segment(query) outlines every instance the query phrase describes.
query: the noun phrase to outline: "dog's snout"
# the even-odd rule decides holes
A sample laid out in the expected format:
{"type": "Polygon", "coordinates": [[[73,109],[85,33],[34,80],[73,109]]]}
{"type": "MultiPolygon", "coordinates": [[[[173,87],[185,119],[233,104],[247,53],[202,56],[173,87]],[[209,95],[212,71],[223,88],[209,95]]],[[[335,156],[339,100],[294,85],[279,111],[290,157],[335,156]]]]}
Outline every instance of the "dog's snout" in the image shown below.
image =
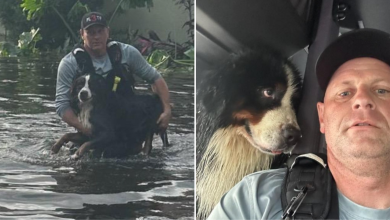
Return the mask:
{"type": "Polygon", "coordinates": [[[298,143],[302,136],[301,135],[301,131],[298,129],[290,125],[287,125],[282,127],[282,134],[285,139],[286,143],[290,146],[292,146],[298,143]]]}
{"type": "Polygon", "coordinates": [[[85,101],[89,99],[89,96],[88,91],[83,90],[81,91],[80,92],[79,97],[81,101],[85,101]]]}

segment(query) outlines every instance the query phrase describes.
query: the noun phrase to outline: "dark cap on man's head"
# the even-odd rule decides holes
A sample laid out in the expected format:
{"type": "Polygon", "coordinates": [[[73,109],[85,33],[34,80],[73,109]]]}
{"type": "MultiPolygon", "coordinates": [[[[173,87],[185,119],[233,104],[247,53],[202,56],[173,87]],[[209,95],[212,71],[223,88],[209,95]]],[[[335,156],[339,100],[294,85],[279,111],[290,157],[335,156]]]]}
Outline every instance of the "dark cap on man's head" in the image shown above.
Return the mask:
{"type": "Polygon", "coordinates": [[[81,29],[86,29],[91,26],[94,25],[101,25],[105,27],[107,27],[107,23],[106,20],[102,14],[98,12],[89,12],[84,15],[81,21],[81,29]]]}
{"type": "Polygon", "coordinates": [[[317,60],[316,71],[318,82],[321,88],[325,91],[330,80],[335,71],[344,63],[355,58],[368,57],[375,58],[390,65],[390,35],[387,33],[379,30],[366,28],[348,32],[338,38],[325,49],[317,60]]]}

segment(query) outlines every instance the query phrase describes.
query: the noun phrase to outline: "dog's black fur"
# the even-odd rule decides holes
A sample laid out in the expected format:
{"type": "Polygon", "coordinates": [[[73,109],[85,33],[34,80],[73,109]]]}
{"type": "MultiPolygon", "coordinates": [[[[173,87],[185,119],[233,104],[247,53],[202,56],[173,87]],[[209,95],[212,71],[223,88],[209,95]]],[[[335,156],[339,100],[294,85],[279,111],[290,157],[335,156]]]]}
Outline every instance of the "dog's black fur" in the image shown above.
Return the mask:
{"type": "Polygon", "coordinates": [[[257,50],[246,50],[231,56],[228,60],[222,62],[206,74],[197,93],[197,131],[196,135],[197,143],[197,217],[202,219],[206,217],[222,196],[228,190],[244,176],[252,172],[269,168],[274,154],[279,154],[283,152],[289,152],[299,140],[301,135],[294,111],[298,105],[300,97],[301,79],[299,73],[290,61],[274,50],[269,48],[261,48],[257,50]]]}
{"type": "MultiPolygon", "coordinates": [[[[69,141],[81,144],[80,148],[76,152],[72,157],[76,159],[80,157],[90,149],[94,149],[95,154],[107,157],[124,157],[142,152],[149,154],[152,148],[152,144],[153,134],[158,132],[158,127],[156,123],[159,116],[163,111],[162,105],[158,96],[154,95],[134,95],[130,97],[125,97],[116,93],[111,91],[103,77],[95,74],[85,76],[81,76],[74,80],[70,91],[71,95],[71,107],[79,119],[83,126],[91,128],[91,136],[87,137],[81,133],[70,133],[66,134],[52,146],[52,152],[57,153],[63,144],[69,141]]],[[[164,147],[168,145],[167,135],[165,133],[161,135],[164,147]]]]}

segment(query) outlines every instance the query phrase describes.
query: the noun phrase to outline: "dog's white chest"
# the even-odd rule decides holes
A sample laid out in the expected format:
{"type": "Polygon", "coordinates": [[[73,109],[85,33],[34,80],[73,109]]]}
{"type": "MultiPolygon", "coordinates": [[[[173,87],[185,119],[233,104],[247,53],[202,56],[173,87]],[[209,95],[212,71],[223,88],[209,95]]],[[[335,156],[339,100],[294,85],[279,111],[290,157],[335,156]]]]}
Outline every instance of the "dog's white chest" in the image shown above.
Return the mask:
{"type": "Polygon", "coordinates": [[[83,126],[85,128],[91,129],[92,127],[91,123],[90,122],[90,115],[93,108],[93,106],[89,103],[83,103],[83,105],[81,107],[81,111],[78,116],[78,118],[80,122],[83,126]]]}

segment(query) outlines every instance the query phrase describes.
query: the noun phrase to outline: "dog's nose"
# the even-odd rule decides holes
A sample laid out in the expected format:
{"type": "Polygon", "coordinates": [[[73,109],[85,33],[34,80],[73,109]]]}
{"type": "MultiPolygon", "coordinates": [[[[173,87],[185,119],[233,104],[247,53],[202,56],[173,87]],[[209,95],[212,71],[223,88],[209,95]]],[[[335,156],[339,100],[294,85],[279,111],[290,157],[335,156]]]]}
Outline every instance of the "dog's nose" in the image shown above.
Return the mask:
{"type": "Polygon", "coordinates": [[[286,143],[290,146],[297,144],[297,143],[301,138],[302,137],[301,132],[300,130],[290,125],[287,125],[282,127],[282,134],[285,139],[286,143]]]}
{"type": "Polygon", "coordinates": [[[89,96],[87,91],[81,91],[80,93],[80,97],[81,101],[85,101],[88,100],[89,96]]]}

